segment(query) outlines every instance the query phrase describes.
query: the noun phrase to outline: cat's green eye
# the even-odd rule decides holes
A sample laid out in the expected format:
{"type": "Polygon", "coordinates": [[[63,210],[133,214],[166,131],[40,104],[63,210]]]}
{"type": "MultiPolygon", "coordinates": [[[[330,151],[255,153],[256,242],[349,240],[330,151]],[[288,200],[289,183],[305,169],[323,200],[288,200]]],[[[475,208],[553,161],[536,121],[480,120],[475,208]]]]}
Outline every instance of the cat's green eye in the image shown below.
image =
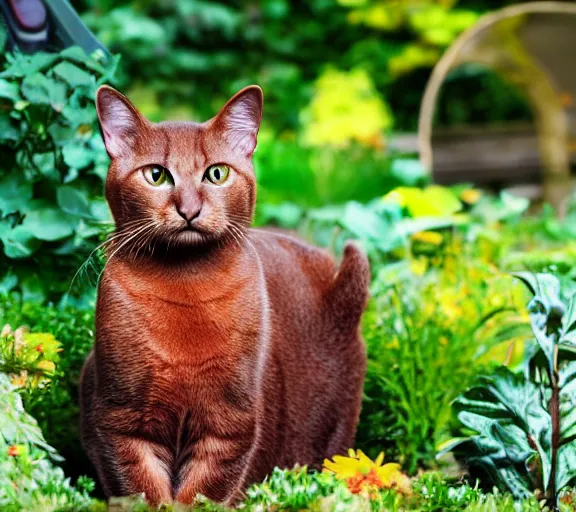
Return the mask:
{"type": "Polygon", "coordinates": [[[145,168],[143,171],[145,179],[153,186],[160,186],[167,183],[171,184],[173,183],[172,178],[169,172],[164,168],[160,166],[156,165],[145,168]]]}
{"type": "Polygon", "coordinates": [[[210,167],[206,170],[205,176],[209,181],[216,185],[220,185],[224,183],[227,179],[230,172],[230,168],[226,165],[222,164],[218,164],[210,167]]]}

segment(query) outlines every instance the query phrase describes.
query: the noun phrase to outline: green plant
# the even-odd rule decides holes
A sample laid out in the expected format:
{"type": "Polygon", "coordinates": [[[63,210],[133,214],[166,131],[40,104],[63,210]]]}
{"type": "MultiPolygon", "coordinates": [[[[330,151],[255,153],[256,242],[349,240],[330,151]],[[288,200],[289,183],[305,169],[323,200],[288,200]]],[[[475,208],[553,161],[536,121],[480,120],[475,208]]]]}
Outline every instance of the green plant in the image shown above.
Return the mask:
{"type": "MultiPolygon", "coordinates": [[[[61,463],[69,476],[76,477],[82,474],[90,473],[90,465],[79,443],[79,413],[77,392],[80,373],[85,358],[92,347],[93,339],[94,313],[90,310],[80,310],[72,306],[63,307],[47,306],[34,302],[20,302],[12,296],[0,296],[0,320],[13,326],[20,325],[27,326],[31,330],[27,336],[34,338],[39,333],[52,333],[51,339],[57,339],[59,343],[56,369],[50,372],[50,384],[27,392],[23,396],[26,409],[35,417],[49,443],[66,459],[61,463]]],[[[28,368],[29,380],[34,376],[36,370],[28,368]]],[[[23,368],[18,367],[7,371],[19,373],[23,368]]],[[[35,350],[37,344],[32,347],[35,354],[40,354],[35,350]]],[[[28,364],[32,366],[36,365],[36,360],[28,364]]]]}
{"type": "Polygon", "coordinates": [[[475,434],[456,441],[459,453],[463,453],[469,463],[484,470],[495,483],[510,490],[517,498],[528,496],[536,489],[541,489],[548,508],[557,509],[559,492],[576,482],[576,417],[574,405],[576,401],[576,361],[574,356],[576,321],[576,294],[568,298],[563,296],[559,280],[552,275],[520,273],[516,276],[526,284],[533,296],[528,305],[530,320],[535,340],[535,349],[527,360],[525,373],[515,373],[507,368],[499,368],[494,374],[482,376],[477,384],[457,399],[454,405],[461,423],[475,434]]]}
{"type": "MultiPolygon", "coordinates": [[[[73,274],[81,265],[109,219],[108,210],[102,195],[108,160],[99,133],[93,99],[97,85],[111,80],[113,70],[104,68],[97,60],[98,56],[89,57],[78,47],[70,47],[58,54],[40,52],[30,55],[6,53],[0,60],[0,150],[2,157],[0,167],[0,240],[2,244],[0,255],[0,292],[18,290],[25,299],[35,300],[58,299],[69,290],[73,274]]],[[[78,287],[74,291],[78,297],[85,291],[78,287]]]]}
{"type": "Polygon", "coordinates": [[[26,328],[21,327],[13,331],[7,323],[0,334],[0,372],[10,374],[13,384],[19,387],[27,389],[28,393],[32,393],[48,384],[55,371],[55,364],[58,360],[58,354],[60,343],[49,333],[29,333],[26,328]]]}
{"type": "Polygon", "coordinates": [[[523,340],[528,335],[527,320],[519,314],[523,298],[521,289],[513,287],[509,277],[501,274],[491,265],[470,258],[463,244],[457,244],[435,264],[432,255],[427,272],[421,267],[422,256],[412,262],[402,262],[381,268],[372,286],[373,296],[363,321],[363,334],[367,344],[369,361],[365,389],[365,397],[357,438],[358,446],[373,456],[382,449],[391,457],[399,461],[408,472],[413,473],[420,467],[435,466],[434,460],[438,444],[450,438],[457,425],[452,417],[451,403],[476,377],[488,365],[517,362],[523,351],[523,340]]]}
{"type": "MultiPolygon", "coordinates": [[[[528,206],[528,200],[502,192],[499,196],[491,196],[466,186],[445,187],[432,185],[425,188],[402,186],[395,188],[383,197],[364,204],[355,201],[311,209],[298,215],[295,219],[300,222],[299,234],[319,245],[329,247],[338,254],[348,239],[356,239],[361,243],[370,258],[373,269],[392,262],[396,262],[412,255],[425,254],[430,255],[437,254],[440,258],[451,240],[464,236],[476,248],[480,248],[480,238],[487,239],[490,235],[487,228],[501,223],[507,226],[514,223],[521,224],[518,231],[525,229],[520,219],[528,206]]],[[[499,265],[503,251],[498,252],[496,244],[491,244],[496,253],[491,261],[499,265]]],[[[293,213],[283,203],[281,212],[293,213]]],[[[409,167],[410,160],[404,159],[402,169],[409,167]]],[[[483,255],[474,253],[475,257],[486,259],[483,255]]],[[[502,228],[498,227],[495,233],[500,234],[502,228]]],[[[511,247],[498,240],[506,248],[511,247]]]]}
{"type": "Polygon", "coordinates": [[[76,486],[72,486],[61,468],[54,465],[54,461],[62,460],[57,453],[45,440],[35,419],[25,411],[18,387],[12,384],[8,375],[0,372],[0,509],[8,512],[29,511],[78,510],[91,504],[89,493],[93,488],[93,482],[85,478],[79,479],[76,486]]]}

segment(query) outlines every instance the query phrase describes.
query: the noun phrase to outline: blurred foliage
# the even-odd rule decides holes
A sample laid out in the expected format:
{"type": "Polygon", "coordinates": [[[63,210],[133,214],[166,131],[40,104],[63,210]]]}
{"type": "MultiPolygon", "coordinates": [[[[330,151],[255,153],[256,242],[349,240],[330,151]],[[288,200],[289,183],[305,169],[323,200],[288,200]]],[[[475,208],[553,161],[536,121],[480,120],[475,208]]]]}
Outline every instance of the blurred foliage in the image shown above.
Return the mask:
{"type": "Polygon", "coordinates": [[[0,61],[0,149],[2,156],[0,167],[0,239],[2,243],[0,254],[0,292],[18,290],[26,300],[57,299],[68,290],[71,277],[89,253],[88,249],[100,236],[103,223],[109,219],[108,209],[102,197],[103,181],[106,174],[108,161],[97,126],[93,97],[98,84],[110,80],[111,73],[77,47],[71,47],[58,54],[38,53],[31,55],[5,53],[0,61]]]}
{"type": "Polygon", "coordinates": [[[0,372],[10,374],[12,384],[17,387],[28,388],[28,392],[31,393],[38,388],[42,389],[49,382],[55,371],[55,363],[59,361],[57,353],[61,350],[60,344],[51,333],[29,333],[26,328],[21,327],[13,331],[7,323],[0,334],[0,372]]]}
{"type": "Polygon", "coordinates": [[[304,131],[303,135],[304,143],[317,146],[330,145],[341,146],[355,140],[368,146],[383,148],[383,131],[391,126],[391,116],[382,100],[377,93],[371,80],[365,71],[361,69],[354,70],[349,73],[328,69],[320,76],[315,85],[315,94],[308,111],[304,112],[304,131]]]}
{"type": "MultiPolygon", "coordinates": [[[[306,2],[267,0],[213,2],[192,0],[76,0],[72,1],[99,38],[121,57],[114,80],[150,119],[207,119],[241,86],[258,82],[266,92],[265,116],[255,160],[259,192],[256,223],[297,230],[304,238],[339,253],[346,239],[358,239],[371,258],[373,298],[362,325],[369,351],[369,364],[358,444],[373,456],[385,447],[387,459],[399,459],[410,473],[436,466],[436,446],[459,431],[449,403],[481,372],[503,362],[514,368],[527,352],[527,319],[518,305],[520,292],[503,273],[509,269],[552,270],[567,281],[576,276],[576,209],[560,222],[547,210],[539,217],[527,217],[528,201],[503,193],[494,197],[467,186],[448,188],[429,185],[416,158],[390,152],[388,143],[394,131],[414,129],[422,92],[430,71],[444,49],[483,12],[506,3],[489,0],[313,0],[306,2]]],[[[98,84],[112,81],[115,69],[103,69],[96,57],[71,48],[59,54],[4,54],[0,63],[0,241],[0,320],[13,326],[29,325],[29,330],[4,330],[0,345],[0,434],[0,468],[0,506],[1,510],[103,509],[103,504],[89,501],[90,480],[80,479],[75,489],[54,464],[57,460],[70,478],[84,474],[89,465],[79,445],[77,391],[80,369],[93,340],[93,311],[80,308],[91,304],[94,288],[85,275],[100,270],[97,245],[108,229],[109,214],[102,195],[108,161],[98,132],[93,97],[98,84]]],[[[451,485],[429,474],[417,478],[411,498],[387,490],[374,496],[353,495],[332,476],[299,470],[276,470],[266,481],[247,490],[246,510],[450,510],[487,511],[538,510],[538,502],[531,496],[521,505],[497,491],[489,495],[469,485],[451,485]]],[[[442,94],[437,123],[444,125],[530,118],[523,98],[495,76],[471,65],[451,74],[442,94]]],[[[114,504],[125,511],[148,509],[137,496],[114,504]]],[[[201,498],[196,510],[224,510],[201,498]]]]}
{"type": "MultiPolygon", "coordinates": [[[[276,133],[306,131],[306,112],[315,105],[317,92],[314,85],[325,73],[354,74],[362,73],[373,84],[382,101],[390,106],[394,115],[384,114],[386,129],[392,120],[397,130],[414,130],[420,100],[430,70],[440,57],[442,52],[461,32],[472,25],[483,12],[500,6],[505,2],[428,0],[312,0],[308,2],[290,2],[286,0],[221,1],[173,0],[162,2],[143,0],[73,0],[73,4],[103,43],[122,56],[118,83],[151,119],[205,119],[213,115],[224,101],[245,84],[258,83],[264,88],[266,100],[265,123],[276,133]]],[[[471,96],[468,81],[452,88],[452,95],[467,101],[470,121],[480,120],[499,121],[518,115],[525,120],[524,102],[514,91],[482,71],[478,75],[483,84],[471,96]],[[520,110],[498,108],[508,102],[520,104],[520,110]],[[487,98],[499,99],[486,105],[487,98]]],[[[445,102],[441,123],[452,124],[462,118],[462,113],[445,102]]]]}

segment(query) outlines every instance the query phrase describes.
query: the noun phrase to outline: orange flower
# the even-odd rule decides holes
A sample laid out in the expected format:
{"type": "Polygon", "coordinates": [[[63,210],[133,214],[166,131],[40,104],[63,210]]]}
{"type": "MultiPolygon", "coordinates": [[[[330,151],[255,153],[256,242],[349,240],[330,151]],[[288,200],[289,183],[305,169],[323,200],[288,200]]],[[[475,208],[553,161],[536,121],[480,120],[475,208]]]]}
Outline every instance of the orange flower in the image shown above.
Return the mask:
{"type": "Polygon", "coordinates": [[[392,463],[383,464],[385,454],[381,453],[374,462],[360,450],[349,450],[349,457],[335,455],[332,461],[325,459],[324,464],[324,471],[333,473],[337,479],[345,481],[348,488],[354,495],[366,491],[370,496],[376,491],[382,489],[395,489],[399,492],[408,495],[411,491],[410,479],[400,471],[400,465],[392,463]]]}
{"type": "Polygon", "coordinates": [[[9,445],[7,452],[8,456],[15,457],[19,456],[22,452],[22,446],[20,445],[11,445],[10,447],[9,445]]]}

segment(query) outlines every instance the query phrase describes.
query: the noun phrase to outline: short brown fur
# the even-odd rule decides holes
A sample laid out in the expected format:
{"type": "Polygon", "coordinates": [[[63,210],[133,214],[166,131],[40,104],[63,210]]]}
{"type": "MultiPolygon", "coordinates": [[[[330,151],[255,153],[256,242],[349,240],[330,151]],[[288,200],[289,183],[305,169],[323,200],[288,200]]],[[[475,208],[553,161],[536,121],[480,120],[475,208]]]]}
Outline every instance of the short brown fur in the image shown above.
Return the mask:
{"type": "Polygon", "coordinates": [[[104,138],[111,161],[105,192],[118,229],[108,248],[108,262],[100,281],[97,306],[95,347],[84,366],[81,382],[81,438],[108,497],[144,493],[150,503],[177,501],[190,504],[198,493],[218,501],[233,503],[250,483],[264,479],[274,466],[291,467],[298,463],[318,467],[324,459],[352,447],[359,414],[366,359],[358,324],[368,296],[369,272],[367,260],[355,245],[347,244],[339,269],[329,254],[286,235],[249,228],[255,203],[255,183],[252,160],[262,109],[261,89],[253,86],[237,93],[215,118],[205,123],[148,123],[124,97],[109,87],[99,89],[97,104],[104,138]],[[151,165],[169,171],[175,184],[156,188],[143,177],[151,165]],[[215,164],[226,164],[231,170],[227,181],[221,186],[206,180],[206,169],[215,164]]]}

